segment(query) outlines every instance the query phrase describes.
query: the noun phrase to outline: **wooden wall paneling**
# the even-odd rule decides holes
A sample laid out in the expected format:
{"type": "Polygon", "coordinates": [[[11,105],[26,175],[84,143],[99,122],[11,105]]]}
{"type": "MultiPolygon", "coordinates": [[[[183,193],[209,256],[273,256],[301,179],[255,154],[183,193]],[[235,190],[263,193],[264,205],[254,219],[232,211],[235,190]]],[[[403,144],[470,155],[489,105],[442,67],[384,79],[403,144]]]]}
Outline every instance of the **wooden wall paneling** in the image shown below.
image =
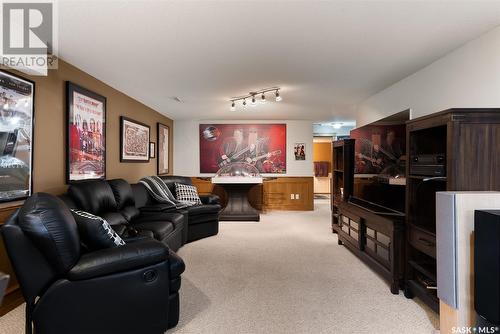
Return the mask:
{"type": "Polygon", "coordinates": [[[280,177],[264,182],[263,193],[264,202],[263,203],[264,209],[273,210],[301,210],[305,211],[314,210],[313,195],[313,177],[280,177]],[[292,199],[291,194],[299,195],[299,199],[292,199]]]}
{"type": "MultiPolygon", "coordinates": [[[[249,201],[253,207],[261,211],[276,210],[301,210],[308,211],[314,209],[313,198],[313,177],[277,177],[275,178],[265,178],[263,185],[256,185],[250,190],[249,197],[249,201]],[[298,199],[291,199],[291,194],[298,195],[298,199]]],[[[206,194],[213,193],[221,197],[221,204],[224,205],[227,201],[227,196],[223,188],[212,184],[209,178],[202,178],[192,177],[193,184],[196,186],[200,194],[206,194]]]]}

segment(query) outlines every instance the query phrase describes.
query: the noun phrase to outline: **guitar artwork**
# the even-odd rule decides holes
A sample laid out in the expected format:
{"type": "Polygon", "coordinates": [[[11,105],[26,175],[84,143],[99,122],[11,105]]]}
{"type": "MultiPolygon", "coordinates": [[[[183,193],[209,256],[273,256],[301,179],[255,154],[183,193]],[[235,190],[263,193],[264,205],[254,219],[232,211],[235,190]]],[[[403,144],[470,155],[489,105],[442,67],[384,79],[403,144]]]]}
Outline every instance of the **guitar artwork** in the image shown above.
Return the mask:
{"type": "MultiPolygon", "coordinates": [[[[245,148],[228,156],[224,159],[220,158],[222,159],[218,162],[218,167],[223,167],[233,162],[238,161],[238,160],[242,155],[246,153],[252,149],[252,148],[251,144],[245,148]]],[[[258,138],[255,145],[266,142],[268,139],[267,137],[265,138],[258,138]]]]}
{"type": "Polygon", "coordinates": [[[255,165],[256,162],[260,160],[265,158],[270,157],[276,156],[281,154],[281,150],[276,150],[271,152],[258,156],[252,158],[248,157],[247,156],[246,161],[250,164],[255,165]]]}
{"type": "Polygon", "coordinates": [[[356,156],[361,159],[369,161],[373,167],[377,168],[381,168],[382,166],[382,161],[383,160],[379,159],[372,158],[361,153],[356,153],[356,156]]]}

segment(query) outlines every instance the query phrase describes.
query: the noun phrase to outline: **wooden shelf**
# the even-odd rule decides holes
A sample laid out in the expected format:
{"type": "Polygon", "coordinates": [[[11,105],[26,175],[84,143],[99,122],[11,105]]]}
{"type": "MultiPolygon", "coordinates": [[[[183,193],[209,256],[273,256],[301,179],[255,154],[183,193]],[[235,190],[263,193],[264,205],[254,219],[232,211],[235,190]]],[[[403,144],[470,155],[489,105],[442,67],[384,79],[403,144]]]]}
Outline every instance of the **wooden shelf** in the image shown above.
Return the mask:
{"type": "Polygon", "coordinates": [[[409,179],[422,180],[427,179],[431,179],[434,181],[440,181],[445,182],[447,181],[447,177],[437,176],[429,176],[413,175],[409,175],[408,177],[409,179]]]}
{"type": "Polygon", "coordinates": [[[432,270],[435,270],[436,263],[429,262],[419,263],[415,262],[417,261],[410,260],[409,263],[412,267],[427,277],[435,281],[437,281],[437,277],[435,271],[432,270]]]}
{"type": "Polygon", "coordinates": [[[436,207],[435,194],[439,191],[477,191],[500,190],[500,179],[492,177],[500,168],[500,160],[494,158],[500,155],[500,148],[497,144],[500,140],[500,109],[449,109],[441,112],[410,120],[406,124],[406,152],[409,158],[406,165],[406,176],[408,180],[406,191],[406,225],[408,230],[406,248],[406,274],[405,295],[410,298],[416,295],[438,313],[437,289],[429,290],[419,281],[424,277],[436,282],[436,224],[436,207]],[[444,166],[440,166],[440,172],[444,172],[445,176],[409,174],[414,162],[413,156],[440,155],[445,157],[444,166]],[[423,182],[427,178],[430,182],[423,182]]]}
{"type": "Polygon", "coordinates": [[[435,290],[430,290],[421,285],[418,281],[412,280],[407,281],[408,288],[410,288],[412,294],[419,298],[423,301],[433,310],[437,313],[439,313],[439,300],[435,294],[435,290]]]}

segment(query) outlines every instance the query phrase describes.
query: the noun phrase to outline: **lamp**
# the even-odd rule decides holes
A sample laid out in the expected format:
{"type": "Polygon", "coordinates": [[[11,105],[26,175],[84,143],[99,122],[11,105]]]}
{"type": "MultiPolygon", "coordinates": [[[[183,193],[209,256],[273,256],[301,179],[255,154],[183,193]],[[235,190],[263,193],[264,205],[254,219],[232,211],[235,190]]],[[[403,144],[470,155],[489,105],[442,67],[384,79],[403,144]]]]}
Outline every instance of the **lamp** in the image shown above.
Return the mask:
{"type": "Polygon", "coordinates": [[[263,92],[261,96],[261,103],[264,103],[262,104],[266,103],[266,100],[264,92],[263,92]]]}
{"type": "Polygon", "coordinates": [[[247,104],[246,100],[247,98],[251,99],[251,103],[250,104],[252,107],[256,105],[256,97],[260,94],[261,98],[260,101],[263,105],[266,101],[265,93],[270,92],[275,92],[275,101],[278,102],[282,100],[282,98],[280,95],[279,90],[282,88],[274,86],[276,87],[274,87],[266,88],[251,92],[246,95],[230,98],[231,106],[230,111],[235,111],[236,110],[235,106],[235,102],[238,101],[243,100],[242,104],[243,108],[246,108],[247,104]]]}
{"type": "Polygon", "coordinates": [[[278,102],[282,101],[282,99],[280,95],[278,90],[277,89],[275,93],[276,99],[275,97],[276,102],[278,102]]]}

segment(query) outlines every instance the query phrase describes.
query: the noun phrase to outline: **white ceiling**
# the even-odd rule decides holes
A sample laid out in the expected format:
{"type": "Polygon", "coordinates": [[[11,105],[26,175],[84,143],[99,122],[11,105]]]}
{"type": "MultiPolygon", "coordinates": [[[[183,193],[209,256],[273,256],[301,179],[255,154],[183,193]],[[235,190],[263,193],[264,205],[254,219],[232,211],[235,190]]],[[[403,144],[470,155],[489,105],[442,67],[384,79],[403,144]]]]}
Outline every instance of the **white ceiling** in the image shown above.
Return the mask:
{"type": "Polygon", "coordinates": [[[316,121],[349,121],[355,118],[352,106],[443,56],[468,41],[500,24],[500,1],[241,1],[102,1],[59,1],[59,56],[101,80],[173,119],[308,119],[316,121]],[[282,101],[234,112],[229,111],[228,98],[270,86],[282,86],[282,101]],[[175,102],[171,97],[179,97],[183,102],[175,102]]]}

